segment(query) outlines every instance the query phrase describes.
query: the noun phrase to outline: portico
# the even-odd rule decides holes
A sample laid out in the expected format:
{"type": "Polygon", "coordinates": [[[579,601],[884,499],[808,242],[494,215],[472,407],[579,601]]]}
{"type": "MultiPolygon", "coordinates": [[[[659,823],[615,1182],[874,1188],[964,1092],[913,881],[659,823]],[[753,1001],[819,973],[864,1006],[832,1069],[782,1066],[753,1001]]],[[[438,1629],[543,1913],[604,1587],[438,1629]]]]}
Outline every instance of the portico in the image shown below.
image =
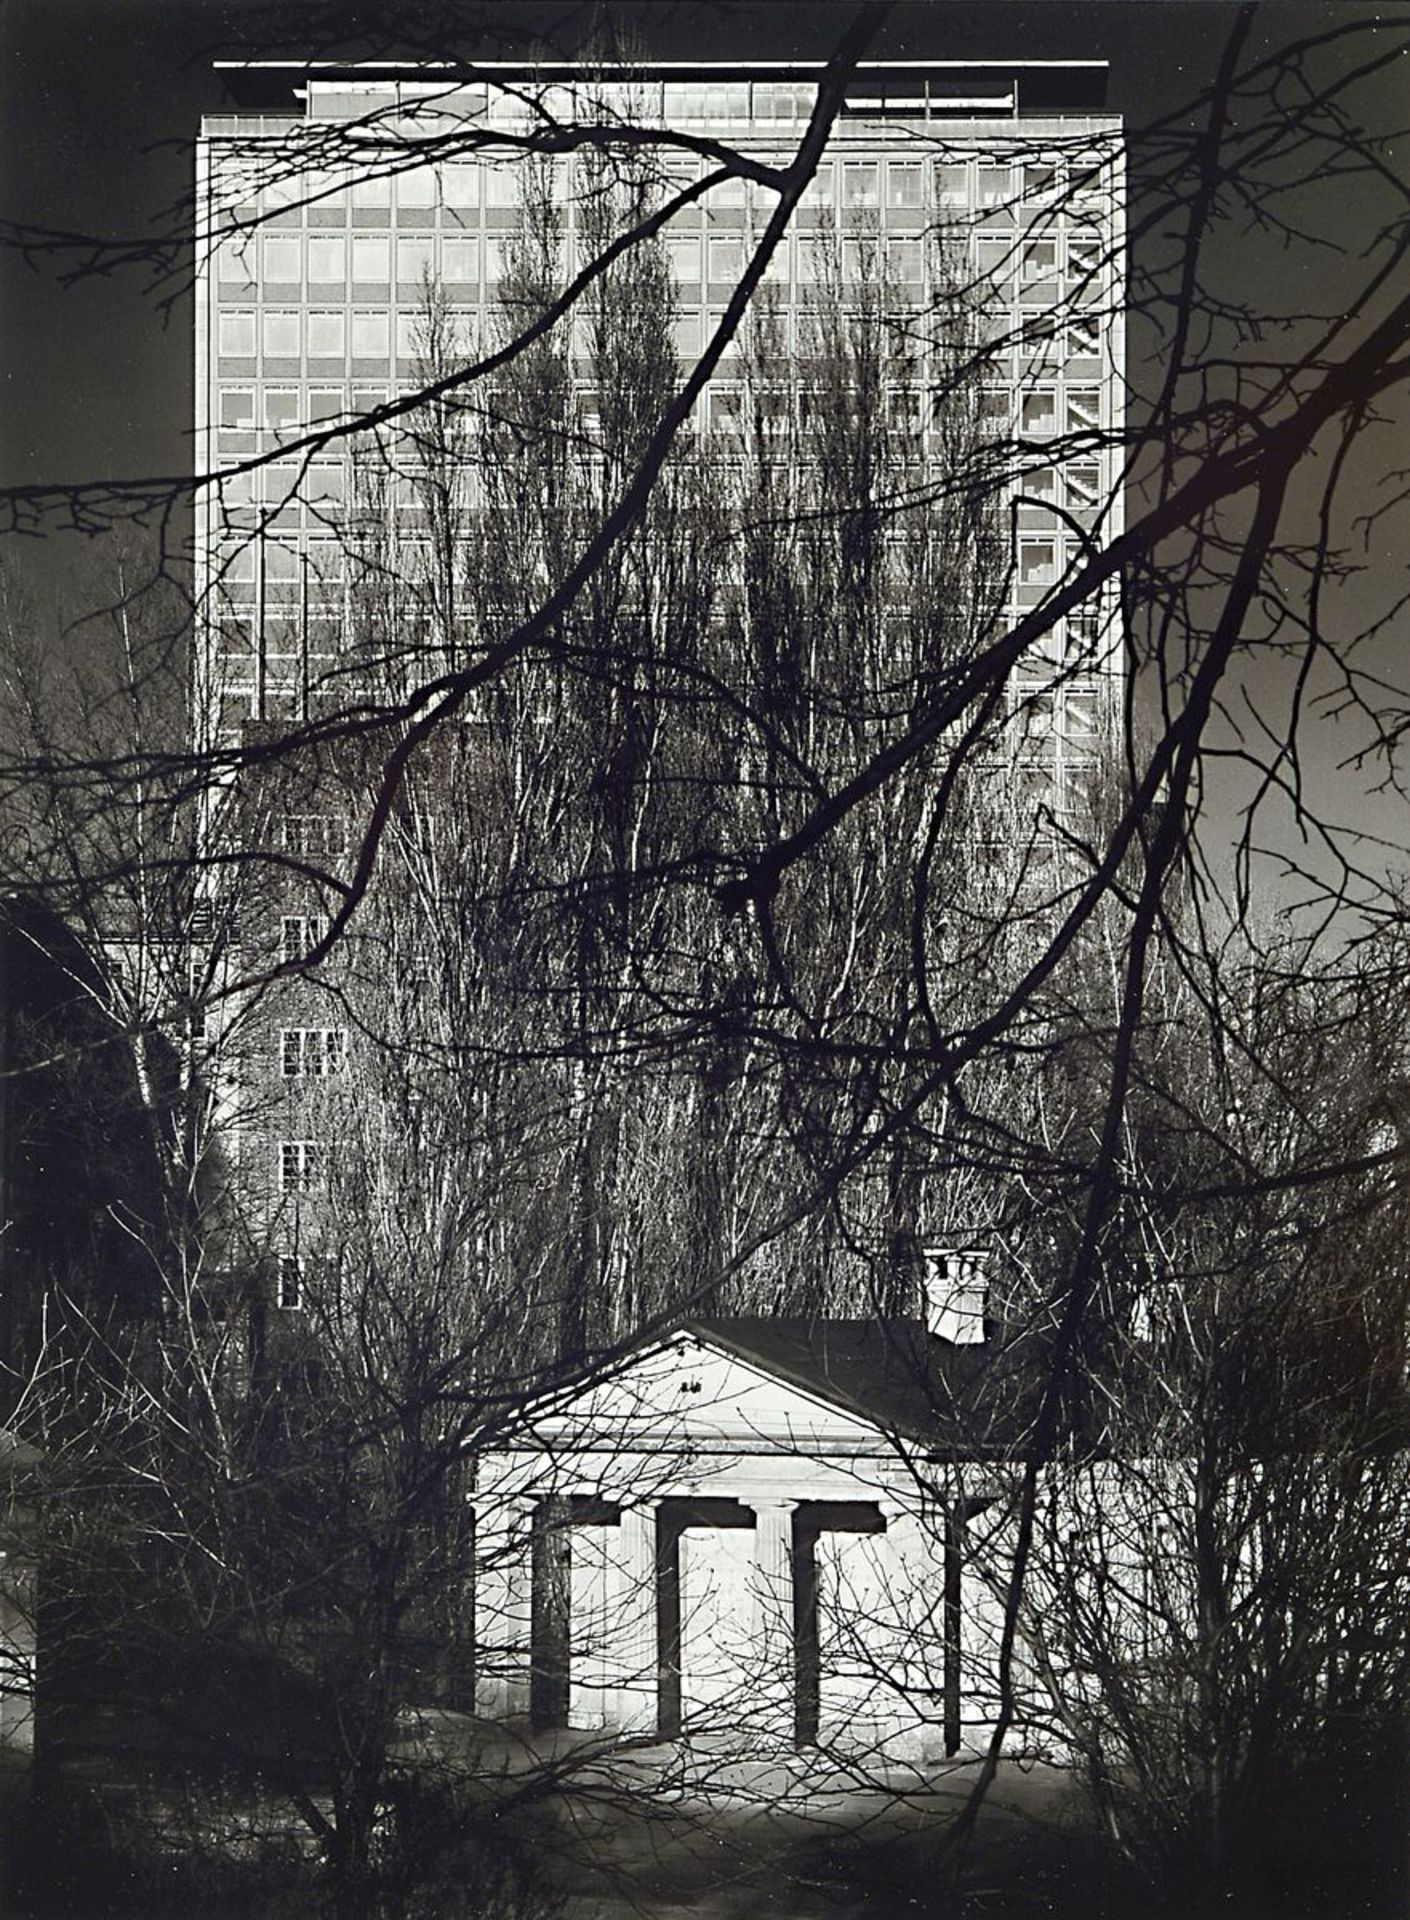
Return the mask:
{"type": "MultiPolygon", "coordinates": [[[[784,1351],[780,1323],[700,1322],[684,1328],[561,1402],[537,1410],[519,1443],[479,1463],[476,1709],[488,1718],[526,1717],[536,1731],[562,1726],[664,1740],[732,1734],[750,1747],[848,1746],[909,1758],[958,1750],[965,1738],[966,1672],[980,1651],[958,1600],[958,1543],[985,1469],[922,1447],[914,1428],[923,1417],[933,1442],[955,1383],[940,1376],[957,1351],[907,1322],[905,1339],[888,1352],[872,1323],[841,1323],[862,1330],[784,1351]],[[890,1420],[865,1408],[885,1385],[890,1420]],[[855,1364],[829,1378],[828,1364],[846,1358],[855,1364]]],[[[983,1595],[968,1595],[970,1616],[983,1613],[983,1595]]]]}

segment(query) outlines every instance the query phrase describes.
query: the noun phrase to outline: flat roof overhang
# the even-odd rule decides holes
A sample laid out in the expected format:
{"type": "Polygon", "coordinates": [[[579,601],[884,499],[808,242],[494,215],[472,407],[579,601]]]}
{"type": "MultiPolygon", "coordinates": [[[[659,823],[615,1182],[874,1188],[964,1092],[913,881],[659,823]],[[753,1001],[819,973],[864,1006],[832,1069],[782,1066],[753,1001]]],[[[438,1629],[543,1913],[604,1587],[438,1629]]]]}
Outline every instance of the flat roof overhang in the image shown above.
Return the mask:
{"type": "MultiPolygon", "coordinates": [[[[827,68],[824,61],[653,61],[631,66],[588,62],[360,62],[271,60],[267,61],[216,61],[213,68],[239,107],[287,112],[296,106],[298,93],[310,80],[328,84],[368,85],[401,81],[453,85],[485,82],[557,84],[575,80],[709,82],[817,79],[827,68]]],[[[892,90],[929,89],[933,103],[942,107],[950,96],[962,102],[1007,79],[1016,89],[1018,112],[1025,114],[1104,111],[1110,65],[1106,60],[1010,61],[875,61],[858,63],[852,90],[869,101],[892,90]]]]}

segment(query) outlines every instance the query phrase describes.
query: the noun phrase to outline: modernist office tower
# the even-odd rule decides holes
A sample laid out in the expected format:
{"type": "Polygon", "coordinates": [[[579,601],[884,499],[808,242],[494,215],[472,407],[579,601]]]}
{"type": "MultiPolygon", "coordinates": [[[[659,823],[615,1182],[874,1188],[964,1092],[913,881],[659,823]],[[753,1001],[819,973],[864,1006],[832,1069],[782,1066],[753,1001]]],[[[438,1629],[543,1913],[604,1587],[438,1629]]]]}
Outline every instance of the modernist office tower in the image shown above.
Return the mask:
{"type": "MultiPolygon", "coordinates": [[[[768,184],[721,178],[683,204],[519,362],[397,419],[377,412],[501,346],[628,226],[694,189],[717,167],[708,152],[610,138],[624,125],[723,142],[766,167],[790,162],[813,109],[820,67],[380,68],[265,63],[223,70],[238,111],[206,119],[198,152],[197,466],[223,479],[202,494],[197,535],[202,626],[195,712],[207,739],[230,743],[333,714],[472,665],[515,624],[516,564],[527,577],[558,538],[566,567],[610,509],[644,433],[623,398],[654,380],[658,414],[710,338],[776,199],[768,184]],[[553,416],[561,444],[527,481],[524,448],[553,416]],[[539,485],[534,556],[516,551],[523,488],[539,485]],[[587,123],[609,137],[575,150],[562,130],[587,123]],[[546,535],[544,500],[566,501],[546,535]]],[[[695,518],[685,551],[733,555],[711,579],[701,628],[737,627],[755,676],[741,701],[784,712],[789,682],[829,649],[840,677],[865,653],[868,739],[902,723],[913,688],[1052,593],[1088,546],[1121,531],[1123,179],[1119,122],[1104,111],[1105,66],[1073,63],[863,65],[828,148],[746,322],[676,439],[695,518]],[[762,575],[743,529],[792,519],[816,545],[790,557],[792,613],[739,612],[762,575]],[[838,425],[864,395],[887,440],[879,465],[838,425]],[[816,558],[842,526],[866,552],[816,558]],[[880,592],[851,590],[869,567],[887,574],[880,592]]],[[[1008,682],[979,762],[1011,805],[1060,823],[1095,763],[1114,656],[1108,609],[1093,603],[1057,622],[1008,682]]],[[[293,1103],[344,1069],[349,1031],[305,1012],[270,1037],[263,1067],[293,1103]]],[[[337,862],[355,810],[329,804],[313,784],[263,825],[288,859],[337,862]]],[[[321,1136],[289,1106],[254,1156],[291,1201],[321,1180],[321,1136]]],[[[730,775],[742,793],[766,783],[771,754],[806,772],[806,749],[765,720],[730,775]]],[[[275,917],[274,957],[295,958],[322,926],[329,896],[289,897],[275,917]]],[[[583,786],[591,804],[642,748],[628,729],[583,786]]],[[[622,600],[613,657],[642,647],[640,603],[622,600]]],[[[480,712],[487,753],[501,750],[508,720],[480,712]]],[[[679,611],[663,616],[661,647],[684,645],[679,611]]]]}

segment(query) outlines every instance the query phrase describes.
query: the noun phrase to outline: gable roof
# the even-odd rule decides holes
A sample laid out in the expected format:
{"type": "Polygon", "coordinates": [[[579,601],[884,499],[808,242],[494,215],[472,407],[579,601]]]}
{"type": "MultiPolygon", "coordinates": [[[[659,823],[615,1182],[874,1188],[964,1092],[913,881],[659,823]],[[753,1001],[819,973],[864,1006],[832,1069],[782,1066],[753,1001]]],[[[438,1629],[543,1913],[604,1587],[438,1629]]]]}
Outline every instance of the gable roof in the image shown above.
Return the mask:
{"type": "Polygon", "coordinates": [[[745,1317],[686,1319],[678,1329],[731,1353],[783,1381],[807,1391],[885,1431],[921,1441],[931,1450],[963,1457],[1011,1456],[1022,1453],[1037,1401],[1038,1376],[1027,1344],[993,1342],[957,1345],[931,1334],[921,1320],[901,1317],[853,1319],[745,1317]]]}

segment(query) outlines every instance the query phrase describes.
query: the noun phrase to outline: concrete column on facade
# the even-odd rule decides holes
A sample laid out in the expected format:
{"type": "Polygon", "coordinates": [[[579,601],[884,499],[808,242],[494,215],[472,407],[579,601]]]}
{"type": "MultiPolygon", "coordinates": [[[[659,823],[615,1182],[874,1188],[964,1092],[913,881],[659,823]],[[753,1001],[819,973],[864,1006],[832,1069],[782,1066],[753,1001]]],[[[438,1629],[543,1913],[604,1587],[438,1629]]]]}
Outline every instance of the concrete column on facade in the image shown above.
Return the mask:
{"type": "Polygon", "coordinates": [[[659,1663],[657,1615],[658,1576],[657,1507],[652,1503],[622,1507],[619,1526],[619,1569],[621,1577],[621,1608],[616,1639],[618,1677],[616,1722],[624,1732],[654,1732],[658,1721],[659,1663]]]}
{"type": "Polygon", "coordinates": [[[795,1726],[793,1519],[797,1501],[780,1499],[756,1499],[750,1502],[755,1515],[755,1543],[750,1646],[751,1680],[757,1689],[751,1709],[746,1707],[751,1733],[757,1717],[762,1734],[792,1746],[795,1726]]]}
{"type": "Polygon", "coordinates": [[[531,1584],[533,1499],[524,1496],[485,1497],[476,1499],[474,1628],[475,1634],[475,1711],[484,1718],[503,1719],[525,1714],[529,1707],[532,1607],[531,1584]]]}

